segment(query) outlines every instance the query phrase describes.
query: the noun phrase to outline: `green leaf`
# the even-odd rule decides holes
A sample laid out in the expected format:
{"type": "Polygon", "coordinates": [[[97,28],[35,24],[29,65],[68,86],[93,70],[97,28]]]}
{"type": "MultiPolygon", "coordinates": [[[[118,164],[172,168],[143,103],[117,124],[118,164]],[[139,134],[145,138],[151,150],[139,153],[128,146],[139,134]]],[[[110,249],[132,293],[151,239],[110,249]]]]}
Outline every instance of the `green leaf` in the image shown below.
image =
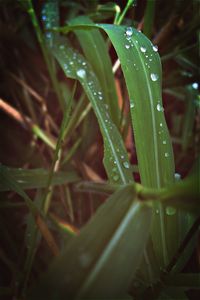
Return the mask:
{"type": "MultiPolygon", "coordinates": [[[[127,183],[133,181],[132,173],[131,171],[127,153],[121,136],[110,115],[109,108],[106,104],[105,100],[105,96],[103,92],[99,81],[88,62],[75,49],[71,48],[66,38],[59,37],[57,33],[47,32],[46,35],[49,40],[49,45],[51,45],[51,50],[67,77],[77,79],[82,85],[92,105],[100,126],[104,142],[104,165],[110,181],[119,183],[127,183]]],[[[49,6],[43,9],[43,13],[44,27],[48,30],[50,26],[56,25],[51,23],[51,19],[48,15],[52,13],[53,6],[49,6]]],[[[56,7],[56,2],[53,3],[56,7]]]]}
{"type": "Polygon", "coordinates": [[[95,215],[81,231],[79,235],[71,240],[62,255],[54,261],[46,275],[41,279],[40,283],[32,292],[29,299],[75,299],[95,299],[110,298],[117,299],[124,296],[136,271],[142,256],[144,248],[148,239],[151,219],[151,209],[147,206],[140,203],[136,200],[134,186],[129,185],[116,192],[100,207],[95,215]]]}
{"type": "MultiPolygon", "coordinates": [[[[27,189],[42,188],[46,187],[49,174],[49,171],[42,169],[23,169],[9,168],[5,166],[0,166],[1,173],[5,173],[12,176],[12,177],[17,183],[19,187],[23,190],[27,189]]],[[[79,179],[75,172],[70,171],[66,172],[58,172],[53,175],[52,184],[53,185],[60,185],[68,183],[77,182],[79,179]]],[[[9,182],[4,181],[0,181],[0,191],[7,191],[12,189],[12,188],[9,183],[9,182]]]]}
{"type": "MultiPolygon", "coordinates": [[[[91,65],[93,69],[101,84],[102,89],[105,96],[105,101],[109,108],[112,119],[115,124],[119,127],[120,117],[117,97],[111,61],[108,52],[107,46],[101,34],[98,29],[84,30],[76,30],[74,31],[80,43],[84,53],[87,60],[91,65]]],[[[72,25],[79,24],[94,24],[91,19],[85,16],[80,16],[75,19],[73,19],[68,23],[72,25]]]]}

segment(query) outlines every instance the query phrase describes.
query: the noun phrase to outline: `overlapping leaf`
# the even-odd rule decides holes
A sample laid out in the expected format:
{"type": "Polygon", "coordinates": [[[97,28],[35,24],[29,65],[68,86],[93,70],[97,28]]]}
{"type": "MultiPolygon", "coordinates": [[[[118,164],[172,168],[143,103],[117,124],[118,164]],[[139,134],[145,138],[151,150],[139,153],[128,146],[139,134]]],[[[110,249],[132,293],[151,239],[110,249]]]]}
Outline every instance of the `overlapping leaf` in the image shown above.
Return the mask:
{"type": "Polygon", "coordinates": [[[59,258],[57,258],[45,276],[41,279],[40,283],[31,293],[29,299],[64,299],[104,299],[111,298],[116,299],[124,297],[128,290],[129,285],[135,273],[141,259],[145,245],[148,239],[151,219],[151,208],[138,202],[135,196],[135,190],[134,186],[127,186],[114,193],[99,209],[95,215],[85,227],[81,231],[79,235],[71,240],[66,249],[59,258]]]}
{"type": "MultiPolygon", "coordinates": [[[[67,77],[77,79],[82,85],[92,105],[98,120],[104,141],[104,165],[109,179],[114,182],[125,183],[133,181],[132,173],[131,171],[127,153],[124,146],[123,141],[119,132],[110,115],[109,108],[105,101],[105,96],[98,79],[95,75],[91,67],[84,57],[71,47],[70,46],[66,38],[59,36],[58,34],[47,31],[46,36],[47,42],[53,54],[61,66],[67,77]]],[[[49,3],[44,8],[42,17],[46,30],[55,25],[57,18],[57,6],[56,2],[49,3]]]]}

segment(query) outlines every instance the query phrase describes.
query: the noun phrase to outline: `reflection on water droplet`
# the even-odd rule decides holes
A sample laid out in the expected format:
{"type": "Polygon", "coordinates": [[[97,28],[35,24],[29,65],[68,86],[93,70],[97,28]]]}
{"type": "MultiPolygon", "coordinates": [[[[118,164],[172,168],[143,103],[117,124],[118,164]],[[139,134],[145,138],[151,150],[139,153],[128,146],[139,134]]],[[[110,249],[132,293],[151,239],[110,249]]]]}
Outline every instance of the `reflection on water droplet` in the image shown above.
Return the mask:
{"type": "Polygon", "coordinates": [[[159,77],[158,76],[156,73],[151,73],[151,75],[150,76],[152,81],[157,81],[159,77]]]}
{"type": "Polygon", "coordinates": [[[127,37],[131,37],[133,35],[133,31],[132,27],[128,27],[125,32],[125,34],[127,37]]]}
{"type": "Polygon", "coordinates": [[[64,45],[60,45],[59,48],[60,50],[61,48],[61,50],[65,48],[65,46],[64,45]]]}
{"type": "Polygon", "coordinates": [[[79,71],[78,69],[76,73],[77,75],[78,76],[81,78],[85,78],[86,74],[86,71],[83,69],[79,69],[79,71]]]}
{"type": "Polygon", "coordinates": [[[130,104],[130,108],[133,109],[135,105],[133,102],[130,104]]]}
{"type": "Polygon", "coordinates": [[[164,109],[161,104],[157,104],[157,106],[156,107],[159,112],[163,112],[164,110],[164,109]]]}
{"type": "Polygon", "coordinates": [[[131,48],[130,47],[130,45],[126,44],[125,47],[127,49],[131,48]]]}
{"type": "Polygon", "coordinates": [[[166,140],[163,140],[163,144],[166,145],[166,140]]]}
{"type": "Polygon", "coordinates": [[[155,45],[152,47],[154,52],[157,52],[158,51],[158,47],[159,46],[155,45]]]}
{"type": "Polygon", "coordinates": [[[164,124],[160,123],[160,127],[164,126],[162,125],[164,124]]]}
{"type": "Polygon", "coordinates": [[[175,173],[174,176],[176,181],[182,180],[181,179],[181,175],[179,173],[175,173]]]}
{"type": "Polygon", "coordinates": [[[121,159],[124,159],[124,155],[121,155],[121,159]]]}
{"type": "Polygon", "coordinates": [[[166,207],[166,214],[170,216],[174,215],[176,213],[176,209],[173,207],[170,206],[166,207]]]}
{"type": "Polygon", "coordinates": [[[141,52],[145,53],[147,50],[145,47],[141,46],[140,48],[141,52]]]}
{"type": "Polygon", "coordinates": [[[127,170],[129,167],[129,163],[125,161],[124,163],[123,161],[123,165],[127,170]]]}
{"type": "Polygon", "coordinates": [[[165,154],[165,157],[169,157],[169,153],[167,151],[165,154]]]}
{"type": "Polygon", "coordinates": [[[193,89],[198,89],[198,83],[196,82],[195,81],[192,85],[193,89]]]}
{"type": "Polygon", "coordinates": [[[156,214],[159,214],[159,210],[157,208],[156,210],[156,214]]]}
{"type": "Polygon", "coordinates": [[[118,175],[114,175],[113,178],[114,181],[118,181],[119,180],[119,176],[118,175]]]}

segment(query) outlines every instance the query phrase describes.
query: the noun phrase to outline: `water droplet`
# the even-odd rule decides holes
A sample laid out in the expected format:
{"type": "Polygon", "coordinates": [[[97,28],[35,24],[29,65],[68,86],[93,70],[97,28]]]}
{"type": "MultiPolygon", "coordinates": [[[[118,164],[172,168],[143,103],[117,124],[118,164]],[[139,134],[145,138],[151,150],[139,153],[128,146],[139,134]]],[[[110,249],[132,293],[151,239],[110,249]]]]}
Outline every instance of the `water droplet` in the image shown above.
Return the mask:
{"type": "Polygon", "coordinates": [[[150,76],[152,81],[157,81],[159,77],[156,73],[151,73],[151,75],[150,76]]]}
{"type": "Polygon", "coordinates": [[[136,105],[132,102],[130,105],[130,107],[132,110],[135,106],[136,105]]]}
{"type": "Polygon", "coordinates": [[[156,107],[159,112],[163,112],[164,110],[164,109],[161,104],[157,104],[157,106],[156,107]]]}
{"type": "Polygon", "coordinates": [[[52,38],[52,33],[48,32],[46,34],[46,38],[48,38],[48,39],[52,38]]]}
{"type": "Polygon", "coordinates": [[[140,48],[141,52],[145,53],[147,50],[144,46],[141,46],[140,48]]]}
{"type": "Polygon", "coordinates": [[[121,155],[121,159],[124,159],[124,155],[121,155]]]}
{"type": "Polygon", "coordinates": [[[113,178],[114,181],[118,181],[119,180],[119,176],[118,175],[114,175],[113,178]]]}
{"type": "Polygon", "coordinates": [[[64,45],[60,45],[59,48],[60,50],[61,48],[61,50],[65,48],[65,46],[64,45]]]}
{"type": "Polygon", "coordinates": [[[196,82],[195,81],[192,85],[193,89],[198,89],[198,83],[196,82]]]}
{"type": "Polygon", "coordinates": [[[154,52],[157,52],[158,50],[158,46],[157,45],[153,45],[153,47],[152,47],[154,52]]]}
{"type": "Polygon", "coordinates": [[[163,144],[166,145],[166,140],[163,140],[163,144]]]}
{"type": "Polygon", "coordinates": [[[78,76],[81,78],[85,78],[86,74],[86,71],[83,69],[79,69],[79,71],[78,69],[76,73],[77,75],[78,76]]]}
{"type": "Polygon", "coordinates": [[[181,175],[179,173],[175,173],[174,176],[176,181],[182,180],[181,179],[181,175]]]}
{"type": "Polygon", "coordinates": [[[123,162],[123,166],[127,169],[130,167],[128,162],[124,161],[126,162],[123,162]]]}
{"type": "Polygon", "coordinates": [[[100,101],[101,100],[104,98],[101,96],[98,97],[100,101]]]}
{"type": "Polygon", "coordinates": [[[127,49],[131,48],[130,47],[130,45],[126,44],[125,47],[127,49]]]}
{"type": "Polygon", "coordinates": [[[43,22],[44,21],[48,18],[44,15],[42,17],[43,22]]]}
{"type": "Polygon", "coordinates": [[[169,157],[169,153],[167,151],[165,154],[165,157],[169,157]]]}
{"type": "Polygon", "coordinates": [[[164,126],[162,125],[164,124],[160,123],[160,127],[164,126]]]}
{"type": "Polygon", "coordinates": [[[166,214],[170,216],[174,215],[176,213],[176,209],[173,207],[170,206],[166,207],[166,214]]]}
{"type": "Polygon", "coordinates": [[[156,214],[159,214],[159,210],[157,208],[156,210],[156,214]]]}
{"type": "Polygon", "coordinates": [[[86,66],[86,62],[82,62],[83,67],[85,64],[86,66]]]}
{"type": "Polygon", "coordinates": [[[133,34],[133,30],[132,27],[128,27],[125,32],[125,35],[130,38],[133,34]]]}

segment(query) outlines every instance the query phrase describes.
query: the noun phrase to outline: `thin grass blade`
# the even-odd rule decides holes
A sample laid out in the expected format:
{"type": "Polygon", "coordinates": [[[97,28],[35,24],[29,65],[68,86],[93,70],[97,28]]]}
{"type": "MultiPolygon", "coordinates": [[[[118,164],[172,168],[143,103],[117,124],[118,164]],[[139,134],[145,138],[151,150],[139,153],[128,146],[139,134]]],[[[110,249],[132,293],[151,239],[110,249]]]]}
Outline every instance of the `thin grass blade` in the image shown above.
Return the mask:
{"type": "MultiPolygon", "coordinates": [[[[105,97],[105,101],[108,106],[110,111],[111,117],[116,126],[119,128],[120,120],[120,114],[118,104],[118,102],[115,85],[114,78],[112,70],[112,66],[110,58],[108,54],[108,50],[104,39],[102,35],[98,29],[93,29],[89,30],[76,30],[74,31],[80,43],[87,61],[89,62],[100,82],[105,97]]],[[[72,25],[79,24],[94,24],[91,19],[86,16],[80,16],[75,19],[73,19],[68,23],[72,25]]]]}
{"type": "MultiPolygon", "coordinates": [[[[10,168],[3,166],[0,167],[0,168],[5,171],[8,175],[12,175],[12,177],[17,183],[22,190],[39,188],[43,188],[46,187],[48,177],[49,173],[47,170],[41,169],[22,169],[10,168]]],[[[52,180],[52,185],[61,185],[63,184],[76,182],[80,179],[76,173],[72,171],[64,172],[59,171],[61,172],[54,173],[52,180]]],[[[8,182],[0,181],[0,191],[9,191],[11,187],[8,182]]]]}

